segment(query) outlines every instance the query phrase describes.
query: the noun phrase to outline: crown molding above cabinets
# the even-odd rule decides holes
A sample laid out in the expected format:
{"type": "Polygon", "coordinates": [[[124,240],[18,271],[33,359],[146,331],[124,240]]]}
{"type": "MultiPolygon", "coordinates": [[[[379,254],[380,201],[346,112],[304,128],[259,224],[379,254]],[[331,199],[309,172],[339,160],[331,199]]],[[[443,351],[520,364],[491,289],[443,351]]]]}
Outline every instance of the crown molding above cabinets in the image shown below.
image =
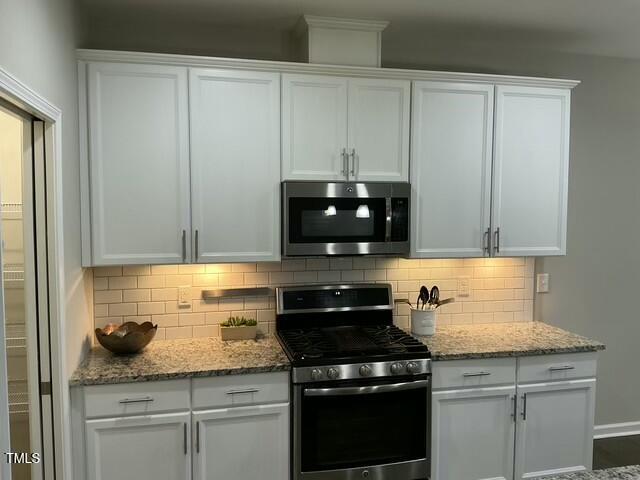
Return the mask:
{"type": "Polygon", "coordinates": [[[580,83],[574,80],[278,62],[132,52],[79,50],[79,77],[83,266],[132,264],[278,261],[281,255],[280,182],[284,179],[328,181],[411,181],[413,194],[411,249],[415,258],[565,255],[569,150],[570,90],[580,83]]]}

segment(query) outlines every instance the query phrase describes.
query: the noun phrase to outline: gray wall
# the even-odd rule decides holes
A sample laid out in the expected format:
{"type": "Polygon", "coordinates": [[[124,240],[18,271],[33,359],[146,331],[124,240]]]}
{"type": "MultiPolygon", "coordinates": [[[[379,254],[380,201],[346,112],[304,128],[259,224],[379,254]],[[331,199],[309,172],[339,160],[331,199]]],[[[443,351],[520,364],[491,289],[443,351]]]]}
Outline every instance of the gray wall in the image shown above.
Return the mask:
{"type": "Polygon", "coordinates": [[[63,114],[62,128],[63,212],[63,229],[59,234],[64,246],[64,277],[66,317],[62,319],[66,332],[62,353],[67,376],[71,374],[81,359],[91,333],[92,317],[91,279],[80,266],[79,160],[78,155],[77,72],[75,55],[76,41],[76,18],[73,0],[0,0],[0,66],[62,110],[63,114]]]}
{"type": "MultiPolygon", "coordinates": [[[[465,41],[465,30],[453,29],[436,32],[416,31],[385,34],[383,40],[383,65],[389,67],[419,68],[574,78],[584,82],[574,90],[573,99],[569,209],[568,256],[538,260],[536,269],[550,273],[551,292],[536,299],[536,318],[600,340],[608,344],[608,348],[601,356],[596,415],[596,424],[640,421],[640,377],[630,367],[636,362],[636,345],[640,340],[640,332],[634,288],[640,284],[640,254],[637,250],[640,238],[640,190],[636,185],[640,179],[640,97],[637,93],[637,85],[640,80],[640,61],[577,55],[504,47],[518,44],[518,32],[487,32],[484,38],[476,32],[472,41],[465,41]]],[[[293,50],[282,33],[234,29],[232,34],[224,30],[198,28],[188,32],[169,26],[156,36],[155,29],[129,18],[114,39],[114,27],[93,17],[83,46],[93,48],[114,48],[165,51],[254,58],[287,59],[293,50]]]]}

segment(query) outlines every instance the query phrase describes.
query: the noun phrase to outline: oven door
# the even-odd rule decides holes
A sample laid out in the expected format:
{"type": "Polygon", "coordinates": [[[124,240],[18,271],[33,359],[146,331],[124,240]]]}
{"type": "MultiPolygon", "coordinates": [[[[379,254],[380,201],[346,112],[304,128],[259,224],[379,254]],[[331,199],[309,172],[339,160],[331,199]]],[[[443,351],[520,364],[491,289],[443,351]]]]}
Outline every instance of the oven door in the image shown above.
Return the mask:
{"type": "Polygon", "coordinates": [[[294,407],[294,480],[350,480],[364,478],[371,480],[419,480],[428,478],[430,465],[428,452],[430,447],[430,376],[424,376],[417,380],[413,377],[402,381],[395,378],[394,383],[368,382],[343,382],[339,385],[296,385],[294,407]]]}
{"type": "Polygon", "coordinates": [[[283,252],[285,256],[308,255],[347,255],[408,253],[409,186],[403,183],[401,188],[393,184],[384,184],[304,182],[283,182],[283,252]],[[402,191],[398,197],[393,197],[394,189],[402,191]]]}

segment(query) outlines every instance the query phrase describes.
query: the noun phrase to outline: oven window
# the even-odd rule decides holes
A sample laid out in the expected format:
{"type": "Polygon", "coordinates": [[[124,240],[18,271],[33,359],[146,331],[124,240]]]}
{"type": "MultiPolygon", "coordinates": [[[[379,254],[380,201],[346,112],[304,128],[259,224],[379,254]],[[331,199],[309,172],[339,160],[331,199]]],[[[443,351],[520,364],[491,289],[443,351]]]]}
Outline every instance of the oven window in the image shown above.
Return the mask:
{"type": "Polygon", "coordinates": [[[384,198],[304,198],[296,197],[289,199],[289,230],[291,243],[326,243],[349,242],[384,242],[386,215],[386,203],[384,198]]]}
{"type": "Polygon", "coordinates": [[[427,447],[427,388],[421,388],[416,390],[360,395],[311,397],[302,395],[301,438],[301,463],[303,472],[350,468],[400,462],[425,458],[427,447]]]}

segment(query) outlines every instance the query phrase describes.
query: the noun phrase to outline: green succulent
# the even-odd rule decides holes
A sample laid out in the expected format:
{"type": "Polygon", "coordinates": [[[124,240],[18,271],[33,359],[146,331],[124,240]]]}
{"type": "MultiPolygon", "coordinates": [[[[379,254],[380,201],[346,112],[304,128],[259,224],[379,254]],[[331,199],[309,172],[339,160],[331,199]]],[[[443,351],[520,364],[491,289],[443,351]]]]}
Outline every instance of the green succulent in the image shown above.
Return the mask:
{"type": "Polygon", "coordinates": [[[231,327],[252,326],[256,326],[258,322],[254,319],[250,318],[246,318],[243,316],[235,316],[237,317],[230,316],[226,322],[221,323],[221,326],[226,327],[231,327]]]}

